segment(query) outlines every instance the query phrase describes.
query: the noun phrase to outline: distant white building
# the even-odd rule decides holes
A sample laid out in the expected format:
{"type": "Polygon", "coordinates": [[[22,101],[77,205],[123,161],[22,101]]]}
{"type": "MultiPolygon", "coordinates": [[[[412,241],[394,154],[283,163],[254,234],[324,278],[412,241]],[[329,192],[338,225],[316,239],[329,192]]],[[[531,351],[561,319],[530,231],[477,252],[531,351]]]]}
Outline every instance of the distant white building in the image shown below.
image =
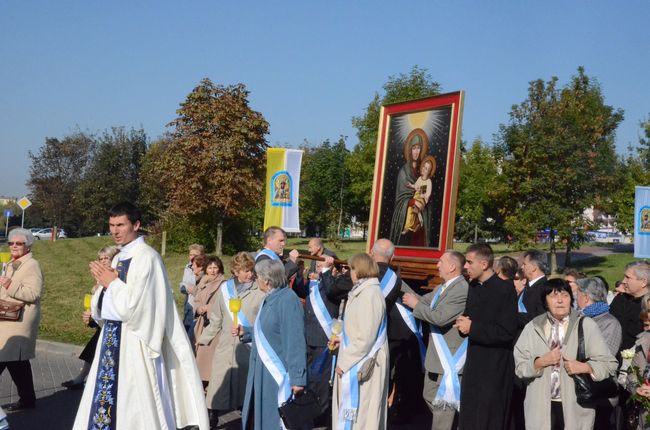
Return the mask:
{"type": "Polygon", "coordinates": [[[594,230],[587,233],[595,241],[609,243],[631,243],[631,236],[625,236],[617,229],[614,217],[597,208],[592,207],[586,209],[583,214],[585,218],[594,224],[594,230]]]}
{"type": "Polygon", "coordinates": [[[16,198],[10,197],[6,197],[0,196],[0,205],[5,205],[16,202],[16,198]]]}

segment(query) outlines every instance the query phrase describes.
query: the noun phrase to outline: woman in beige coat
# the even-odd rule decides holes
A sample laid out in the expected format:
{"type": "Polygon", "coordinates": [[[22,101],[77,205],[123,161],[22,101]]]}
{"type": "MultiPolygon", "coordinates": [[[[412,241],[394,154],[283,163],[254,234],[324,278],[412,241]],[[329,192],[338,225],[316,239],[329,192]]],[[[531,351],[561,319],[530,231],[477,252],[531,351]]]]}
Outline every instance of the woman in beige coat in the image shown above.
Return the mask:
{"type": "Polygon", "coordinates": [[[333,428],[343,428],[347,420],[352,422],[351,429],[386,429],[388,385],[388,368],[389,360],[386,334],[386,309],[378,278],[379,268],[368,254],[356,254],[349,259],[351,278],[354,285],[348,296],[343,319],[343,339],[336,339],[331,343],[339,348],[332,402],[332,416],[333,428]],[[345,373],[358,371],[358,409],[350,408],[343,397],[345,383],[350,376],[345,373]]]}
{"type": "MultiPolygon", "coordinates": [[[[194,293],[195,297],[194,301],[196,322],[194,326],[194,338],[199,339],[205,327],[211,323],[208,315],[212,308],[214,303],[218,300],[217,296],[219,289],[223,282],[223,263],[217,256],[208,256],[206,261],[205,274],[197,286],[194,293]]],[[[208,384],[212,368],[212,361],[218,338],[216,338],[204,345],[196,344],[196,361],[200,376],[205,388],[208,384]]]]}
{"type": "Polygon", "coordinates": [[[33,235],[28,230],[20,228],[9,231],[8,242],[12,260],[7,266],[6,271],[0,278],[0,299],[11,302],[25,304],[19,321],[0,320],[0,375],[7,367],[20,395],[18,401],[6,407],[6,411],[15,411],[23,409],[30,409],[35,407],[35,396],[31,366],[29,360],[35,357],[35,349],[40,319],[40,299],[43,287],[43,277],[39,263],[32,257],[31,248],[34,241],[33,235]]]}
{"type": "MultiPolygon", "coordinates": [[[[240,338],[231,335],[233,324],[233,316],[226,298],[232,296],[241,299],[241,310],[250,324],[254,324],[258,312],[265,295],[253,281],[254,260],[247,252],[240,252],[233,257],[230,265],[233,276],[229,281],[223,283],[214,299],[214,303],[209,314],[210,323],[198,338],[198,345],[205,345],[212,341],[217,344],[212,360],[212,366],[211,375],[207,391],[207,404],[210,411],[211,423],[216,424],[218,415],[224,412],[241,408],[243,404],[246,386],[250,351],[250,346],[240,342],[240,338]]],[[[237,322],[242,325],[242,320],[237,322]]]]}
{"type": "Polygon", "coordinates": [[[578,430],[590,430],[594,428],[595,412],[594,408],[586,408],[577,403],[573,375],[578,374],[591,375],[596,382],[614,375],[618,363],[609,350],[596,323],[590,318],[580,316],[573,308],[573,300],[571,288],[568,283],[560,279],[551,279],[541,286],[541,292],[547,312],[535,318],[525,326],[514,348],[515,372],[527,386],[524,406],[526,429],[545,430],[565,429],[578,430]],[[586,362],[582,363],[576,360],[578,343],[578,321],[583,318],[583,327],[586,362]]]}

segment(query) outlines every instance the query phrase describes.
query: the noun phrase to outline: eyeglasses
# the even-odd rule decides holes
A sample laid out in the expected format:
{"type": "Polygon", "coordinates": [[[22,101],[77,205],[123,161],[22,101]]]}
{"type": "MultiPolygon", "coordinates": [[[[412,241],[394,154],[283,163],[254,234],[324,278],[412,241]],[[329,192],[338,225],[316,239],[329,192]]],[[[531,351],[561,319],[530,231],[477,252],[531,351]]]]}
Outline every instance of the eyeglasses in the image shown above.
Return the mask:
{"type": "Polygon", "coordinates": [[[10,241],[6,243],[10,246],[24,246],[25,244],[25,242],[18,242],[10,241]]]}
{"type": "Polygon", "coordinates": [[[111,259],[109,257],[105,256],[100,256],[99,258],[98,256],[98,261],[110,261],[111,259]]]}

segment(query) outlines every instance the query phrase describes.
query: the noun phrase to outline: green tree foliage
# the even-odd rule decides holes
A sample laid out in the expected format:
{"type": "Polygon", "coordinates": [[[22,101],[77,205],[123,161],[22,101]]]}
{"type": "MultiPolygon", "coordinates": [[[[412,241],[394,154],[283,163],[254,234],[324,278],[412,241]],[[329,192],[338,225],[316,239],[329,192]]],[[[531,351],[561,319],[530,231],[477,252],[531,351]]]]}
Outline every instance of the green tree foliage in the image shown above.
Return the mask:
{"type": "MultiPolygon", "coordinates": [[[[545,228],[555,229],[567,246],[567,257],[574,246],[574,233],[583,227],[585,223],[582,215],[585,209],[601,201],[615,186],[611,173],[615,165],[614,137],[616,128],[623,118],[623,111],[606,105],[599,84],[585,74],[582,66],[565,87],[557,88],[558,79],[554,77],[547,82],[537,80],[530,83],[527,100],[511,108],[509,124],[500,126],[499,147],[505,157],[503,168],[508,195],[504,209],[505,226],[518,241],[525,243],[533,240],[538,230],[545,228]]],[[[554,258],[555,246],[551,239],[551,252],[554,258]]]]}
{"type": "MultiPolygon", "coordinates": [[[[251,109],[248,100],[249,92],[243,84],[227,86],[217,85],[205,78],[190,93],[177,111],[178,117],[169,124],[173,127],[170,144],[166,145],[154,171],[164,172],[161,178],[168,202],[170,214],[190,217],[193,222],[210,227],[217,254],[221,253],[221,241],[223,228],[231,225],[225,221],[236,219],[252,207],[262,204],[263,200],[266,143],[265,136],[268,132],[268,124],[262,114],[251,109]]],[[[241,232],[232,231],[225,239],[236,238],[241,232]]]]}
{"type": "Polygon", "coordinates": [[[455,231],[457,237],[464,241],[476,241],[478,237],[485,238],[497,237],[501,235],[502,218],[499,212],[501,191],[503,187],[503,177],[499,175],[498,158],[493,149],[483,143],[481,139],[477,137],[472,144],[471,148],[462,154],[461,163],[456,216],[457,218],[455,231]]]}
{"type": "Polygon", "coordinates": [[[27,185],[30,190],[30,198],[34,207],[28,210],[48,221],[51,226],[63,227],[70,233],[76,233],[78,216],[74,199],[76,191],[85,173],[94,143],[93,137],[86,133],[78,131],[60,140],[56,138],[46,138],[45,143],[36,154],[29,151],[29,157],[31,161],[30,174],[27,185]]]}
{"type": "Polygon", "coordinates": [[[646,170],[650,170],[650,114],[648,118],[640,124],[642,131],[643,135],[639,139],[639,147],[638,151],[644,167],[646,170]]]}
{"type": "Polygon", "coordinates": [[[349,191],[349,181],[345,167],[345,161],[349,153],[345,146],[345,138],[341,137],[336,143],[332,144],[327,140],[317,147],[304,146],[303,165],[301,172],[300,201],[300,215],[308,236],[337,237],[340,218],[344,222],[349,220],[347,204],[349,191]]]}
{"type": "Polygon", "coordinates": [[[416,65],[409,73],[389,76],[388,81],[383,87],[383,94],[376,93],[362,116],[352,117],[352,125],[356,128],[359,141],[346,161],[346,165],[350,179],[350,191],[349,202],[351,213],[359,222],[367,222],[369,215],[376,147],[378,132],[380,110],[382,105],[395,103],[432,96],[439,94],[441,88],[440,84],[434,81],[427,70],[416,65]]]}
{"type": "Polygon", "coordinates": [[[109,131],[105,131],[95,138],[93,148],[86,171],[75,192],[75,206],[80,218],[79,233],[83,235],[91,235],[95,233],[107,231],[107,221],[106,214],[111,207],[121,201],[130,201],[139,205],[141,192],[141,179],[140,174],[143,162],[147,149],[147,138],[143,129],[135,129],[127,130],[122,127],[114,127],[109,131]]]}

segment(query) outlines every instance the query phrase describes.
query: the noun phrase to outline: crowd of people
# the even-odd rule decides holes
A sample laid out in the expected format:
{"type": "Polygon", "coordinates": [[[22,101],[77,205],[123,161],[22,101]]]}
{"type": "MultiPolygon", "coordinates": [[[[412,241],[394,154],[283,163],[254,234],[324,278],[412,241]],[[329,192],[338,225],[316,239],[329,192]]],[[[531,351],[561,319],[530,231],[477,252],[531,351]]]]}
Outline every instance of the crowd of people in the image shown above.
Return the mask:
{"type": "MultiPolygon", "coordinates": [[[[225,412],[241,410],[243,429],[308,429],[317,426],[338,429],[384,429],[391,423],[407,423],[425,407],[431,412],[431,429],[605,429],[646,428],[647,411],[627,401],[632,395],[650,398],[650,264],[641,260],[627,265],[621,282],[611,294],[605,280],[572,270],[550,280],[546,255],[537,249],[525,252],[520,262],[508,256],[496,260],[489,244],[472,244],[464,254],[449,249],[436,262],[441,282],[431,292],[404,282],[392,260],[396,248],[389,239],[377,239],[369,253],[355,254],[344,263],[316,237],[309,242],[310,264],[306,269],[297,249],[285,254],[286,232],[275,226],[264,231],[263,246],[257,253],[240,252],[231,257],[228,275],[220,258],[206,255],[201,245],[191,244],[179,291],[185,296],[183,314],[179,316],[162,258],[140,236],[140,211],[130,203],[121,203],[109,212],[109,226],[117,247],[104,247],[89,267],[94,279],[91,309],[83,313],[83,321],[96,332],[80,357],[83,364],[77,377],[62,384],[69,389],[84,389],[74,429],[216,428],[225,412]]],[[[28,230],[15,229],[8,235],[12,261],[0,278],[0,299],[22,305],[19,320],[0,319],[0,373],[7,367],[18,389],[19,401],[5,408],[10,411],[36,407],[30,362],[33,357],[40,314],[41,270],[29,251],[34,239],[28,230]]]]}

